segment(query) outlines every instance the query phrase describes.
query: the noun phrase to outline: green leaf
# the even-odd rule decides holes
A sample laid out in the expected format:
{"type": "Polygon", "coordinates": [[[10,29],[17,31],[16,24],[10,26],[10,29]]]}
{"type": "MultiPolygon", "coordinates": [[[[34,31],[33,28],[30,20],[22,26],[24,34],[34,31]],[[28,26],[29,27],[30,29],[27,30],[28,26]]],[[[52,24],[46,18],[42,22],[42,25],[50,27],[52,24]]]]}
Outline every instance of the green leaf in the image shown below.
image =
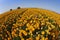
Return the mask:
{"type": "Polygon", "coordinates": [[[22,39],[18,36],[19,37],[14,37],[13,40],[20,40],[22,39]]]}
{"type": "Polygon", "coordinates": [[[0,40],[2,40],[2,37],[0,37],[0,40]]]}
{"type": "Polygon", "coordinates": [[[26,23],[25,25],[21,27],[21,29],[26,30],[26,23]]]}
{"type": "Polygon", "coordinates": [[[53,23],[51,22],[55,21],[53,19],[49,19],[49,22],[53,23]]]}

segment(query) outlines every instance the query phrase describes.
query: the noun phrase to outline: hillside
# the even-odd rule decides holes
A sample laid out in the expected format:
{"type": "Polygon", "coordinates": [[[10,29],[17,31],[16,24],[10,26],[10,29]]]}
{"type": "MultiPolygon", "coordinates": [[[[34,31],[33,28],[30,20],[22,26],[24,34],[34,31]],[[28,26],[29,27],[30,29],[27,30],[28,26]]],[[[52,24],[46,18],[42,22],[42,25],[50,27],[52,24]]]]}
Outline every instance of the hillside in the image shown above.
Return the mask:
{"type": "Polygon", "coordinates": [[[36,8],[19,8],[21,9],[17,9],[10,11],[6,12],[2,14],[0,14],[0,40],[59,40],[60,32],[60,14],[58,14],[55,12],[48,10],[36,8]]]}

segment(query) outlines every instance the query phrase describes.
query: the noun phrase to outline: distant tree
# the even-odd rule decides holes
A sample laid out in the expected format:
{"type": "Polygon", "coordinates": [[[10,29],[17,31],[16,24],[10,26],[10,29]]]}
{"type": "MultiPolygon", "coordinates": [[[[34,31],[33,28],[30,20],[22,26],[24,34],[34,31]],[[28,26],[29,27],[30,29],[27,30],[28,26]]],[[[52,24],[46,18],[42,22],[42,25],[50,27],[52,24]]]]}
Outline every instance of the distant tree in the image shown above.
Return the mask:
{"type": "Polygon", "coordinates": [[[20,7],[17,7],[17,9],[20,9],[20,7]]]}
{"type": "Polygon", "coordinates": [[[12,9],[9,10],[12,11],[12,9]]]}

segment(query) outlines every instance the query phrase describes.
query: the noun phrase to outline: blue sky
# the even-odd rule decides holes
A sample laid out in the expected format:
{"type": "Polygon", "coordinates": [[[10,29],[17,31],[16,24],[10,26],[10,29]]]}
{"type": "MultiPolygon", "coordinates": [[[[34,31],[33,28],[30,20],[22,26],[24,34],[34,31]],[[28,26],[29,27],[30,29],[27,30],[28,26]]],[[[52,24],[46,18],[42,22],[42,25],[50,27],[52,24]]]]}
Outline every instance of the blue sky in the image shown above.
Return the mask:
{"type": "Polygon", "coordinates": [[[0,0],[0,13],[6,12],[7,11],[12,8],[13,9],[15,9],[19,6],[23,8],[27,7],[31,7],[40,8],[46,9],[54,11],[58,13],[60,13],[60,0],[0,0]]]}

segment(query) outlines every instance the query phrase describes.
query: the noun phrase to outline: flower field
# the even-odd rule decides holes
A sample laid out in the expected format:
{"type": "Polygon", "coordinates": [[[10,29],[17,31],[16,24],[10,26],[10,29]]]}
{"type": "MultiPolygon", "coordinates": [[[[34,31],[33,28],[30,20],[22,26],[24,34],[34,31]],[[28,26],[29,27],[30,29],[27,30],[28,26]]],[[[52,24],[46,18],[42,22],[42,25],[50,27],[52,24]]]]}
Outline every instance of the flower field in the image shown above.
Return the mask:
{"type": "Polygon", "coordinates": [[[58,14],[55,12],[48,10],[36,8],[21,8],[19,9],[11,10],[2,14],[0,14],[0,40],[60,40],[59,35],[60,37],[60,14],[58,14]]]}

